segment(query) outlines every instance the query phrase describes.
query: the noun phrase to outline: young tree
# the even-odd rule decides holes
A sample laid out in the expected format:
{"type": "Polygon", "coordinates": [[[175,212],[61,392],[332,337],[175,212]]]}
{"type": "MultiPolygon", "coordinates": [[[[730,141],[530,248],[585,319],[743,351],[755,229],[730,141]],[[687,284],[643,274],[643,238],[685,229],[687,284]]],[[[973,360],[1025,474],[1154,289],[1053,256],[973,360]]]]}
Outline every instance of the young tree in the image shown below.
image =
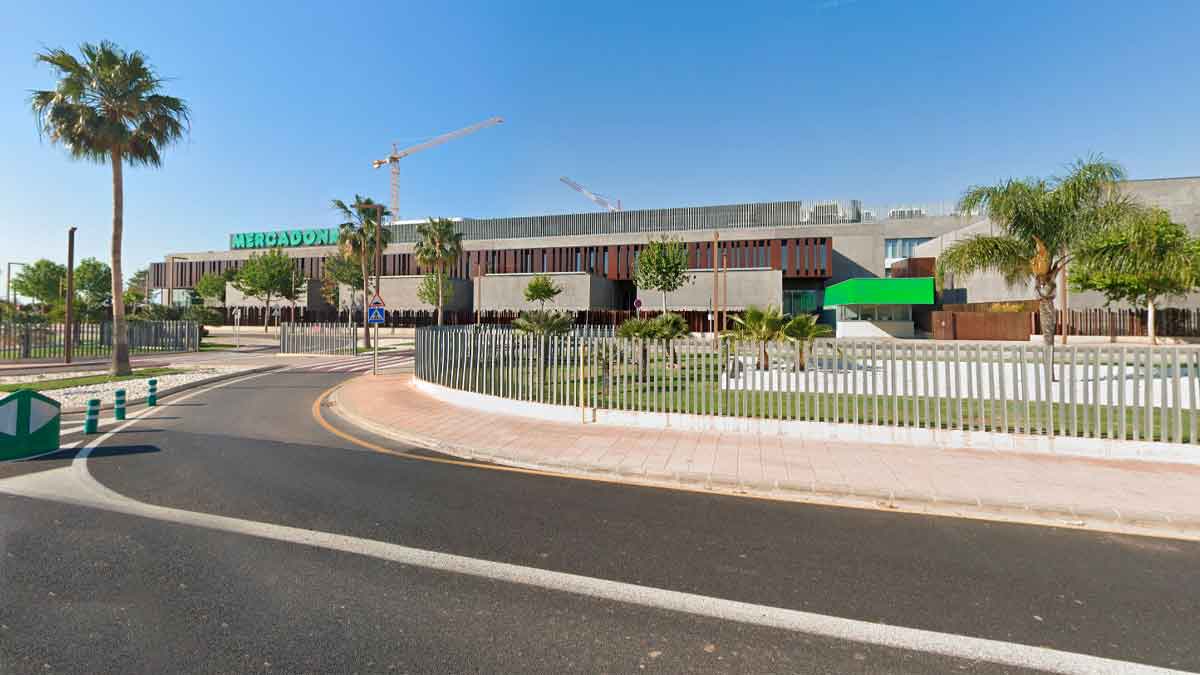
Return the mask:
{"type": "MultiPolygon", "coordinates": [[[[187,134],[189,110],[184,100],[163,94],[163,82],[140,51],[126,52],[113,43],[105,41],[98,44],[85,43],[80,46],[81,60],[63,49],[54,49],[36,54],[36,60],[53,68],[59,77],[55,90],[33,91],[30,100],[40,132],[54,143],[61,143],[74,158],[111,165],[113,202],[111,245],[112,298],[123,298],[122,244],[124,207],[123,164],[156,167],[161,164],[163,150],[187,134]]],[[[116,301],[113,305],[113,325],[112,374],[125,376],[131,372],[124,304],[116,301]]]]}
{"type": "Polygon", "coordinates": [[[785,339],[795,343],[799,346],[799,366],[801,370],[806,369],[806,351],[813,341],[819,338],[830,337],[835,333],[830,326],[817,323],[817,315],[801,314],[794,317],[783,326],[782,332],[785,339]]]}
{"type": "Polygon", "coordinates": [[[264,333],[268,330],[272,297],[284,297],[295,288],[294,273],[294,263],[281,249],[275,248],[262,255],[255,254],[245,261],[233,282],[234,286],[245,295],[262,301],[265,307],[264,318],[264,333]]]}
{"type": "Polygon", "coordinates": [[[662,239],[652,240],[638,254],[634,276],[635,285],[640,289],[659,290],[662,295],[662,312],[667,314],[667,294],[681,288],[688,280],[687,272],[688,268],[686,249],[682,242],[664,236],[662,239]]]}
{"type": "Polygon", "coordinates": [[[946,272],[965,275],[988,271],[999,273],[1011,287],[1031,282],[1038,299],[1044,343],[1053,346],[1056,317],[1055,299],[1059,275],[1072,258],[1073,253],[1090,235],[1128,216],[1136,207],[1133,201],[1119,192],[1115,183],[1126,175],[1120,166],[1097,156],[1075,162],[1067,175],[1049,179],[1009,180],[993,186],[976,186],[969,189],[960,201],[958,209],[966,214],[982,207],[1001,233],[996,235],[979,235],[953,243],[938,259],[936,273],[940,283],[946,272]]]}
{"type": "Polygon", "coordinates": [[[66,267],[45,259],[38,259],[34,263],[22,267],[20,272],[14,276],[11,282],[12,290],[19,296],[26,296],[41,304],[49,306],[58,302],[62,296],[65,285],[66,267]]]}
{"type": "Polygon", "coordinates": [[[420,301],[436,308],[439,302],[453,302],[454,289],[448,278],[443,276],[438,272],[431,272],[424,275],[417,289],[417,297],[420,301]]]}
{"type": "Polygon", "coordinates": [[[79,316],[94,320],[98,320],[104,317],[106,309],[112,298],[111,291],[112,287],[111,270],[108,265],[94,258],[89,257],[82,260],[76,268],[75,273],[75,286],[79,301],[79,316]]]}
{"type": "Polygon", "coordinates": [[[222,274],[214,273],[205,274],[196,282],[194,289],[203,301],[225,306],[227,283],[232,282],[236,275],[236,271],[231,269],[222,274]]]}
{"type": "Polygon", "coordinates": [[[324,266],[324,273],[322,281],[322,295],[325,300],[339,309],[341,309],[339,290],[341,283],[351,288],[351,296],[356,291],[362,291],[364,278],[360,274],[360,261],[340,251],[326,258],[324,266]]]}
{"type": "Polygon", "coordinates": [[[546,301],[553,302],[557,296],[561,294],[563,289],[559,286],[549,277],[542,274],[538,274],[533,277],[524,290],[524,297],[526,301],[539,303],[539,310],[544,312],[546,301]]]}
{"type": "Polygon", "coordinates": [[[764,309],[756,306],[748,306],[741,316],[736,315],[731,317],[734,323],[733,335],[738,339],[754,342],[759,346],[758,369],[769,369],[768,344],[785,338],[784,328],[789,324],[789,316],[782,313],[778,307],[771,305],[764,309]]]}
{"type": "Polygon", "coordinates": [[[1158,344],[1155,323],[1156,308],[1161,297],[1185,295],[1200,286],[1200,240],[1191,236],[1186,226],[1172,222],[1168,213],[1161,209],[1146,209],[1128,220],[1108,228],[1084,243],[1078,252],[1071,279],[1072,285],[1079,290],[1094,290],[1103,293],[1109,302],[1124,302],[1146,306],[1148,315],[1148,332],[1152,342],[1158,344]]]}
{"type": "Polygon", "coordinates": [[[125,287],[124,298],[124,303],[127,308],[134,308],[146,302],[148,286],[147,282],[148,276],[148,268],[141,268],[134,273],[129,279],[125,287]]]}
{"type": "Polygon", "coordinates": [[[512,323],[514,329],[519,332],[545,337],[550,336],[564,335],[570,332],[574,326],[574,319],[569,313],[550,310],[534,310],[527,312],[522,312],[512,323]]]}
{"type": "Polygon", "coordinates": [[[283,287],[279,294],[281,298],[289,301],[291,305],[290,312],[290,320],[295,322],[296,303],[300,296],[305,294],[307,290],[307,281],[299,269],[292,265],[291,283],[283,287]]]}
{"type": "MultiPolygon", "coordinates": [[[[353,204],[349,205],[339,199],[332,200],[332,206],[345,220],[339,226],[339,248],[342,256],[356,260],[358,264],[363,292],[363,303],[362,326],[365,348],[371,348],[367,306],[370,300],[370,277],[374,269],[376,250],[386,246],[391,232],[385,228],[378,228],[380,241],[376,241],[376,222],[379,212],[373,200],[356,194],[353,204]]],[[[390,215],[390,211],[383,209],[382,216],[390,215]]]]}
{"type": "Polygon", "coordinates": [[[676,363],[676,356],[673,343],[675,339],[690,335],[690,329],[685,318],[679,314],[667,312],[656,317],[652,320],[652,333],[654,337],[666,342],[672,363],[676,363]]]}
{"type": "MultiPolygon", "coordinates": [[[[456,232],[454,222],[446,218],[430,218],[427,222],[417,225],[418,241],[415,247],[416,258],[421,265],[434,268],[439,274],[446,275],[448,268],[454,265],[462,254],[462,233],[456,232]]],[[[444,297],[440,297],[437,303],[438,325],[442,325],[444,321],[444,297]]]]}

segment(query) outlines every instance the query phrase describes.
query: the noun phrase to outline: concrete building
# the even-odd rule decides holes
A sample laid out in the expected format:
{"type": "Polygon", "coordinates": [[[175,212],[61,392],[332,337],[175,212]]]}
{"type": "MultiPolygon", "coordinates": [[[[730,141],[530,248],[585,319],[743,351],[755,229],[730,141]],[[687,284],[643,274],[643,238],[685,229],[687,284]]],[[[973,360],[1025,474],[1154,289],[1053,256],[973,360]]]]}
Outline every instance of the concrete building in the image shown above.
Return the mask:
{"type": "MultiPolygon", "coordinates": [[[[1145,205],[1166,209],[1174,221],[1187,226],[1193,234],[1200,235],[1200,177],[1184,177],[1125,181],[1121,186],[1122,190],[1145,205]]],[[[949,274],[944,281],[943,301],[958,304],[1020,301],[1037,299],[1031,284],[1022,284],[1011,288],[998,274],[986,273],[957,278],[949,274]]],[[[956,241],[977,235],[994,233],[997,229],[987,218],[979,218],[964,227],[937,235],[912,249],[912,258],[935,258],[956,241]]],[[[1103,295],[1095,292],[1069,293],[1069,304],[1072,309],[1089,309],[1107,306],[1103,295]]],[[[1200,306],[1200,294],[1193,294],[1186,297],[1172,299],[1168,305],[1195,307],[1200,306]]]]}
{"type": "MultiPolygon", "coordinates": [[[[636,289],[632,280],[638,254],[650,239],[668,235],[685,243],[691,274],[688,284],[667,297],[668,309],[692,313],[694,325],[712,306],[713,262],[728,261],[727,306],[735,311],[748,305],[782,305],[789,313],[822,308],[825,287],[850,279],[887,277],[893,262],[911,257],[935,256],[956,239],[992,228],[986,219],[954,213],[953,208],[904,207],[868,208],[854,201],[795,201],[483,219],[457,219],[464,241],[464,254],[450,274],[455,281],[455,299],[450,311],[515,311],[528,308],[522,289],[533,274],[550,274],[564,290],[554,305],[563,310],[631,310],[639,297],[645,310],[661,307],[661,295],[636,289]]],[[[151,264],[150,283],[154,289],[188,289],[203,275],[240,267],[249,256],[273,246],[281,246],[304,277],[318,283],[324,275],[324,260],[337,253],[336,236],[328,227],[236,232],[230,235],[229,250],[171,254],[167,262],[151,264]]],[[[390,310],[428,311],[414,293],[423,270],[413,255],[417,221],[404,221],[389,225],[391,241],[384,254],[382,295],[390,310]]],[[[1149,204],[1161,206],[1194,230],[1200,230],[1200,177],[1128,181],[1123,188],[1149,204]]],[[[947,280],[960,287],[965,302],[1032,298],[1027,289],[1009,289],[998,279],[985,275],[967,280],[947,280]]],[[[339,308],[361,306],[361,301],[346,290],[339,294],[339,308]]],[[[1090,295],[1071,299],[1074,307],[1098,302],[1090,295]]],[[[323,301],[310,292],[306,304],[315,311],[323,301]]],[[[234,306],[240,301],[233,295],[228,304],[234,306]]]]}

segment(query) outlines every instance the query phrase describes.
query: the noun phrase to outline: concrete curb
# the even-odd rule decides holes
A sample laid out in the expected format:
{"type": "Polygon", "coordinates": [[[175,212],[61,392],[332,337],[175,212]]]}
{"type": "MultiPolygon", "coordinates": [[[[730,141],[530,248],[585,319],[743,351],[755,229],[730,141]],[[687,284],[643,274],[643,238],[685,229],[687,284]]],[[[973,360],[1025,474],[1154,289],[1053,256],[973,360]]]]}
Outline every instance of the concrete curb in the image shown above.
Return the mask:
{"type": "Polygon", "coordinates": [[[639,467],[605,466],[568,461],[550,462],[532,461],[493,450],[469,447],[380,425],[358,415],[338,400],[340,387],[329,396],[330,408],[345,421],[366,431],[399,442],[462,459],[481,461],[510,467],[557,473],[565,476],[612,481],[641,486],[677,488],[738,496],[751,496],[799,502],[997,521],[1200,541],[1200,517],[1120,509],[1093,510],[1077,508],[1070,504],[1005,502],[891,490],[881,490],[817,482],[739,480],[737,476],[684,471],[646,472],[639,467]]]}
{"type": "MultiPolygon", "coordinates": [[[[247,375],[281,369],[287,366],[279,365],[271,365],[223,374],[160,390],[157,395],[159,400],[169,396],[202,386],[247,375]]],[[[61,415],[86,413],[86,407],[76,407],[78,408],[62,409],[61,415]]],[[[125,402],[127,408],[145,403],[146,397],[135,399],[129,399],[125,402]]],[[[113,403],[102,403],[100,410],[112,410],[113,403]]]]}

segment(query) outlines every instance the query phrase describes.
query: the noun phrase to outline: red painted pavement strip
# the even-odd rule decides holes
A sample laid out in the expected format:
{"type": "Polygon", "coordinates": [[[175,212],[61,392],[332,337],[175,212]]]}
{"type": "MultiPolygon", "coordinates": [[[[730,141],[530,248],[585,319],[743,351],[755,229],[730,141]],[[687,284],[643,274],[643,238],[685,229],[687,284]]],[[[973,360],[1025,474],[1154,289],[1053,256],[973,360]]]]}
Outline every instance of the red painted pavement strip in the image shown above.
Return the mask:
{"type": "Polygon", "coordinates": [[[562,423],[485,412],[443,403],[415,389],[412,374],[351,379],[337,391],[337,407],[349,419],[372,420],[373,430],[392,429],[487,456],[542,466],[552,470],[575,469],[629,479],[671,477],[692,488],[717,483],[767,495],[803,497],[803,492],[899,502],[915,508],[978,504],[968,515],[978,517],[993,512],[1001,520],[1021,520],[1020,512],[1029,513],[1031,522],[1086,520],[1094,526],[1133,527],[1169,535],[1200,539],[1200,466],[1131,461],[999,453],[994,451],[925,449],[726,433],[703,434],[695,432],[562,423]]]}

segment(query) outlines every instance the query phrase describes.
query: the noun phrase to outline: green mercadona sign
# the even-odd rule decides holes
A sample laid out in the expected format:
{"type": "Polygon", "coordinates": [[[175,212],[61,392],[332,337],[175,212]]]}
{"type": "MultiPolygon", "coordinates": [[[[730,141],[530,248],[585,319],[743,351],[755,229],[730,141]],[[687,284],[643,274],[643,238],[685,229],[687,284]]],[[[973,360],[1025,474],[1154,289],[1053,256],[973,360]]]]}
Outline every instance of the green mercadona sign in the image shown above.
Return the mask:
{"type": "Polygon", "coordinates": [[[230,249],[249,249],[283,247],[294,247],[328,245],[336,245],[338,241],[338,228],[313,228],[260,232],[235,233],[230,235],[230,249]]]}

